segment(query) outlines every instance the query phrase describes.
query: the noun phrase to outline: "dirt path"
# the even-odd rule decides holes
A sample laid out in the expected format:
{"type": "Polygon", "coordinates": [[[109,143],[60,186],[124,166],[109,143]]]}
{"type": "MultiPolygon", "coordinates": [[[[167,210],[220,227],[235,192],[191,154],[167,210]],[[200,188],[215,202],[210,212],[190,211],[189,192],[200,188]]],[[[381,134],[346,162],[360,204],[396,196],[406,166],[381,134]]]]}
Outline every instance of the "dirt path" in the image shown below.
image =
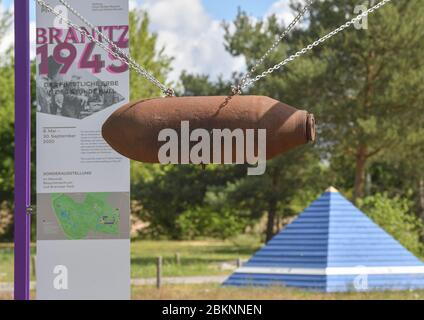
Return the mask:
{"type": "MultiPolygon", "coordinates": [[[[228,276],[191,276],[189,277],[162,277],[161,281],[163,285],[170,284],[197,284],[218,283],[222,283],[228,276]]],[[[134,286],[156,285],[156,278],[141,278],[139,279],[132,279],[130,283],[134,286]]],[[[0,283],[0,292],[13,292],[13,283],[0,283]]],[[[35,290],[36,283],[31,281],[31,290],[35,290]]]]}
{"type": "MultiPolygon", "coordinates": [[[[228,276],[192,276],[190,277],[163,277],[161,280],[163,284],[196,284],[217,283],[222,283],[228,276]]],[[[132,279],[131,283],[135,286],[150,285],[156,285],[156,278],[147,278],[145,279],[132,279]]]]}

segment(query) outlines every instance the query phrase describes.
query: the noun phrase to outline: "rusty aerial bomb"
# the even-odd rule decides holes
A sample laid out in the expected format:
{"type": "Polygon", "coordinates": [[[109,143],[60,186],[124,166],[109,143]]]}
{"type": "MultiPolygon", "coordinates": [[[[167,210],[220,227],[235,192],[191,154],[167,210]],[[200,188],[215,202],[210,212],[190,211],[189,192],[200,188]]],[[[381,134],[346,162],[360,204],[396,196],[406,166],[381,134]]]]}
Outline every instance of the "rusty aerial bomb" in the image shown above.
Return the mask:
{"type": "MultiPolygon", "coordinates": [[[[182,129],[182,122],[188,122],[191,133],[196,129],[204,129],[212,135],[217,130],[242,130],[244,134],[251,129],[257,130],[266,129],[266,156],[267,160],[284,153],[296,147],[315,140],[315,123],[314,116],[306,111],[302,111],[268,97],[262,96],[235,96],[229,97],[222,96],[200,97],[174,97],[143,100],[127,104],[117,110],[107,119],[102,128],[102,136],[112,148],[124,156],[137,161],[148,163],[159,163],[159,149],[167,142],[159,141],[159,135],[163,129],[172,129],[179,133],[182,129]]],[[[188,163],[183,160],[188,158],[182,153],[190,152],[181,144],[179,148],[179,163],[188,163]]],[[[231,146],[233,153],[232,160],[235,164],[236,139],[232,139],[231,146]]],[[[220,161],[211,161],[206,163],[224,163],[224,153],[220,161]]],[[[254,148],[257,155],[258,146],[254,148]]],[[[194,144],[191,140],[190,147],[194,144]]]]}

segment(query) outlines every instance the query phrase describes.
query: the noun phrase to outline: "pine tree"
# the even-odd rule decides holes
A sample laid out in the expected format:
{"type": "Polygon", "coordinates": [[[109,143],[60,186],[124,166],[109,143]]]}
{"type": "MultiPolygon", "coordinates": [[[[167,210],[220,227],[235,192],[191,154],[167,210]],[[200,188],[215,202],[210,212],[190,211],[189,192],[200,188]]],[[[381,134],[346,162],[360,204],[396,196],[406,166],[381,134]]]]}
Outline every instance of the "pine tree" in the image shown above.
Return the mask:
{"type": "MultiPolygon", "coordinates": [[[[417,128],[423,128],[424,90],[424,7],[421,0],[392,2],[368,17],[368,29],[357,30],[353,27],[327,41],[321,46],[258,83],[250,92],[269,95],[296,106],[302,106],[315,113],[319,126],[319,145],[331,163],[337,163],[341,159],[354,164],[354,173],[353,196],[354,200],[363,196],[367,167],[375,160],[394,152],[402,152],[402,142],[417,133],[417,128]]],[[[303,29],[296,30],[265,62],[265,66],[257,71],[261,72],[342,24],[355,16],[356,0],[330,0],[315,2],[303,29]]],[[[271,17],[268,22],[260,21],[253,24],[247,15],[240,13],[235,22],[235,33],[230,26],[226,26],[226,38],[228,50],[234,55],[244,55],[249,67],[258,59],[276,38],[277,34],[283,29],[276,19],[271,17]]],[[[292,7],[298,9],[302,6],[299,1],[295,1],[292,7]]]]}

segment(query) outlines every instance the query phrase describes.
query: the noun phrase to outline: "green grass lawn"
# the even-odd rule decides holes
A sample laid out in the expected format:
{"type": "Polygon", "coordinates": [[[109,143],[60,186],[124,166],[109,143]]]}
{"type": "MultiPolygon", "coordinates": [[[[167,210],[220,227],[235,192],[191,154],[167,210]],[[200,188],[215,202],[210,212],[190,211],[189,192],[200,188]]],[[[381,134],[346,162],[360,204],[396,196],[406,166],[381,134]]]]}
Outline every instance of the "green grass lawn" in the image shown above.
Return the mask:
{"type": "Polygon", "coordinates": [[[356,293],[320,293],[280,287],[269,287],[265,288],[257,287],[253,288],[243,287],[222,287],[217,284],[210,284],[206,285],[171,285],[163,286],[160,290],[152,286],[133,287],[132,292],[132,300],[139,300],[203,300],[424,300],[424,291],[390,291],[378,292],[356,293]]]}
{"type": "Polygon", "coordinates": [[[132,278],[137,278],[154,277],[156,273],[156,260],[159,255],[163,257],[163,276],[189,276],[212,275],[223,275],[228,274],[232,271],[225,270],[221,270],[220,265],[227,262],[235,262],[239,258],[246,259],[261,246],[258,242],[254,242],[250,241],[243,244],[238,244],[231,241],[189,241],[185,242],[167,241],[137,241],[132,244],[131,262],[132,270],[132,278]],[[181,265],[176,264],[176,253],[179,253],[181,258],[181,265]]]}
{"type": "MultiPolygon", "coordinates": [[[[163,260],[163,276],[191,276],[214,275],[225,275],[231,273],[231,270],[222,270],[220,266],[223,263],[235,262],[238,258],[246,259],[261,246],[259,241],[241,238],[236,241],[221,241],[217,240],[193,241],[138,241],[132,242],[131,249],[131,262],[132,278],[142,278],[155,277],[156,273],[156,261],[158,256],[162,256],[163,260]],[[176,262],[176,253],[180,254],[180,266],[176,262]]],[[[13,282],[13,244],[0,244],[0,282],[13,282]]],[[[33,244],[31,252],[35,255],[35,247],[33,244]]]]}
{"type": "MultiPolygon", "coordinates": [[[[7,243],[0,243],[0,282],[12,282],[13,280],[13,267],[14,263],[13,244],[7,243]]],[[[35,244],[31,245],[31,255],[35,255],[35,244]]]]}
{"type": "MultiPolygon", "coordinates": [[[[132,278],[147,278],[154,277],[156,272],[156,257],[163,256],[163,276],[194,276],[225,275],[230,274],[232,270],[223,270],[220,266],[224,263],[234,263],[238,258],[246,259],[261,246],[259,241],[247,238],[241,238],[236,241],[219,241],[215,240],[195,241],[134,241],[131,246],[131,256],[132,278]],[[176,253],[180,254],[182,264],[177,265],[175,257],[176,253]]],[[[281,300],[290,299],[312,299],[316,300],[333,299],[424,299],[424,291],[380,292],[323,294],[279,287],[271,288],[234,288],[222,287],[217,284],[205,284],[201,285],[165,285],[160,289],[150,286],[132,287],[132,299],[207,299],[211,300],[228,299],[277,299],[281,300]]],[[[13,282],[13,244],[0,244],[0,274],[5,274],[0,281],[13,282]]],[[[11,293],[0,293],[0,299],[11,299],[11,293]]],[[[35,247],[32,245],[32,253],[35,254],[35,247]]]]}
{"type": "MultiPolygon", "coordinates": [[[[257,288],[244,288],[222,287],[217,284],[204,284],[200,285],[168,285],[164,286],[160,289],[150,286],[132,287],[132,300],[219,300],[424,300],[424,291],[391,291],[379,292],[357,293],[321,293],[304,291],[280,287],[257,288]]],[[[0,293],[0,300],[5,299],[12,299],[12,293],[0,293]]],[[[31,292],[31,299],[35,299],[35,292],[31,292]]]]}

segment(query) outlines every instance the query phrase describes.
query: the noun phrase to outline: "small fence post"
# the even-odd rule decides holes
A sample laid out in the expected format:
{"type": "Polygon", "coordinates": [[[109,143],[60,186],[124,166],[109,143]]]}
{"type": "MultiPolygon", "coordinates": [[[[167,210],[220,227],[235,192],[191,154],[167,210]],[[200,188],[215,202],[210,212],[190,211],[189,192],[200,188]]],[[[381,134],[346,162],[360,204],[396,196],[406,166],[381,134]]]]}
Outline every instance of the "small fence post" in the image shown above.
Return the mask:
{"type": "Polygon", "coordinates": [[[156,282],[156,287],[159,289],[161,286],[162,267],[162,258],[160,255],[157,259],[157,265],[156,282]]]}
{"type": "Polygon", "coordinates": [[[31,257],[32,270],[32,274],[35,280],[36,274],[36,257],[37,256],[33,255],[31,257]]]}
{"type": "Polygon", "coordinates": [[[242,260],[243,259],[239,258],[237,260],[237,268],[238,268],[242,267],[242,260]]]}
{"type": "Polygon", "coordinates": [[[180,253],[177,252],[175,255],[175,260],[177,265],[180,265],[181,263],[181,258],[180,253]]]}

